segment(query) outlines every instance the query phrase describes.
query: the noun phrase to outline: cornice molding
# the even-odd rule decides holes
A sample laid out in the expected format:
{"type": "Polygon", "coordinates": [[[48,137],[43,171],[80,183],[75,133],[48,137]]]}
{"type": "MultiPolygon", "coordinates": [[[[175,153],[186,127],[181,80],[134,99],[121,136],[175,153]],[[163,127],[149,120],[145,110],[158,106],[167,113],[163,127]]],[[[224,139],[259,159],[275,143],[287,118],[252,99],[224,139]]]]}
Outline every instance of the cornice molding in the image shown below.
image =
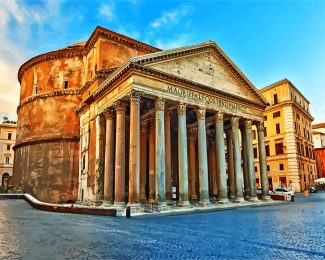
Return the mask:
{"type": "Polygon", "coordinates": [[[120,67],[114,67],[110,68],[102,70],[97,71],[96,74],[97,78],[103,78],[105,79],[109,77],[113,72],[119,68],[120,67]]]}
{"type": "Polygon", "coordinates": [[[60,142],[79,142],[79,137],[77,136],[72,136],[70,137],[53,137],[38,139],[30,140],[22,142],[18,142],[14,145],[13,150],[29,145],[39,144],[43,143],[60,142]]]}
{"type": "Polygon", "coordinates": [[[234,101],[240,101],[242,102],[264,110],[265,106],[261,104],[252,101],[220,90],[214,89],[208,86],[195,82],[170,74],[151,68],[142,66],[134,63],[130,63],[130,64],[119,71],[109,80],[107,81],[100,87],[95,91],[93,95],[95,99],[104,94],[107,90],[112,88],[119,82],[128,74],[133,71],[166,81],[177,84],[181,84],[193,89],[200,90],[213,95],[218,95],[226,99],[234,101]]]}
{"type": "Polygon", "coordinates": [[[32,58],[20,66],[18,73],[18,79],[20,83],[21,81],[21,77],[23,73],[31,67],[36,65],[42,62],[61,58],[67,58],[83,56],[83,54],[82,47],[78,48],[70,48],[58,50],[42,54],[32,58]]]}
{"type": "Polygon", "coordinates": [[[58,90],[53,92],[36,95],[30,97],[26,99],[18,105],[17,110],[17,114],[22,107],[29,103],[36,101],[40,99],[44,99],[46,98],[60,96],[75,95],[79,95],[81,94],[80,89],[75,89],[77,90],[71,89],[69,90],[58,90]]]}
{"type": "Polygon", "coordinates": [[[112,40],[116,42],[119,42],[137,49],[139,50],[143,50],[151,52],[156,52],[161,50],[157,48],[141,42],[123,35],[117,33],[104,28],[99,26],[98,25],[84,46],[84,54],[86,55],[90,50],[98,39],[99,37],[103,37],[112,40]]]}
{"type": "Polygon", "coordinates": [[[198,53],[206,51],[212,51],[225,66],[240,83],[255,97],[263,104],[266,106],[269,103],[262,97],[257,88],[255,88],[252,84],[243,74],[231,61],[217,46],[214,42],[210,42],[207,44],[203,45],[196,48],[192,48],[177,52],[178,51],[159,55],[152,57],[148,54],[148,58],[140,59],[135,61],[136,64],[143,65],[148,64],[154,62],[160,62],[165,60],[179,57],[198,53]]]}

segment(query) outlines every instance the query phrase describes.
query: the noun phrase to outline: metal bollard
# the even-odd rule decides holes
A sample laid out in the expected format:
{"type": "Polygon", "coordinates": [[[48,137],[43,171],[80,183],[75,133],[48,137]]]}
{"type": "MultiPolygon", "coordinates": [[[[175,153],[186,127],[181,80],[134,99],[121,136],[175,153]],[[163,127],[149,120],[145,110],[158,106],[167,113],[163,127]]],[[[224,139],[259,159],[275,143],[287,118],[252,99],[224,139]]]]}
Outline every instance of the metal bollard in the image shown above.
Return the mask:
{"type": "Polygon", "coordinates": [[[126,218],[131,218],[131,210],[130,206],[127,206],[126,209],[126,218]]]}

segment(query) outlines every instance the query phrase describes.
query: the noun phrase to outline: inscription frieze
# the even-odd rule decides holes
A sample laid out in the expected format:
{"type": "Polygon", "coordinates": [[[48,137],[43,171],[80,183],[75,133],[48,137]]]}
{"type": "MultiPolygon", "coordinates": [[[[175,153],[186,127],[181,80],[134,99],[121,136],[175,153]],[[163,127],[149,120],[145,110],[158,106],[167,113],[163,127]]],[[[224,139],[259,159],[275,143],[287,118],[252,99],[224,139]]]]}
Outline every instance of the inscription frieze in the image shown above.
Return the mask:
{"type": "Polygon", "coordinates": [[[239,112],[246,113],[247,111],[247,107],[234,103],[215,97],[191,90],[186,89],[178,87],[168,85],[167,87],[166,85],[166,92],[171,93],[180,97],[185,98],[191,99],[195,101],[201,102],[208,105],[212,105],[215,106],[216,110],[229,110],[233,112],[239,112]]]}

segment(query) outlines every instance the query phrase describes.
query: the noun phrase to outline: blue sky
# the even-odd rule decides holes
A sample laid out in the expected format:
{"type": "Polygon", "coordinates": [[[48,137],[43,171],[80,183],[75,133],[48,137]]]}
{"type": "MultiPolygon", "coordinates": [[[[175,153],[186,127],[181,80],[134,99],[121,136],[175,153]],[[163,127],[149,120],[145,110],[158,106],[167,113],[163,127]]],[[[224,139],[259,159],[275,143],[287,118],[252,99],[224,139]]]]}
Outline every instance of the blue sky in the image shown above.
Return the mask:
{"type": "Polygon", "coordinates": [[[87,39],[97,25],[110,29],[163,49],[167,49],[212,40],[216,42],[255,85],[258,89],[287,77],[307,98],[311,103],[311,110],[316,122],[325,122],[325,1],[144,1],[140,0],[120,1],[35,1],[1,0],[0,6],[0,116],[5,115],[12,119],[16,119],[16,108],[19,97],[19,85],[17,81],[17,72],[20,65],[33,56],[64,47],[72,43],[87,39]]]}

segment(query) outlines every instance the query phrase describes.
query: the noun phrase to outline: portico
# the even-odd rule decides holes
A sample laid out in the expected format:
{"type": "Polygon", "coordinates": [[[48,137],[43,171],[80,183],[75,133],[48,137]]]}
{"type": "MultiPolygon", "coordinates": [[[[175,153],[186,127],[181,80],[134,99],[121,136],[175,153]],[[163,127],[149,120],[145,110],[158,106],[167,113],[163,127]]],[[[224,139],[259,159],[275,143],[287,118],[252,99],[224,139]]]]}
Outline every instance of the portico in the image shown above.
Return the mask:
{"type": "MultiPolygon", "coordinates": [[[[194,205],[205,208],[211,205],[211,197],[216,196],[216,203],[245,203],[245,200],[257,201],[256,193],[252,136],[252,125],[258,125],[259,149],[263,199],[269,199],[267,177],[263,125],[263,112],[267,103],[251,83],[219,48],[213,42],[207,42],[198,45],[136,57],[118,69],[98,87],[92,96],[81,105],[78,111],[81,125],[86,129],[91,118],[105,118],[105,134],[99,137],[101,151],[97,153],[98,161],[104,161],[103,167],[98,167],[98,175],[103,175],[103,206],[112,206],[122,208],[128,205],[135,209],[140,209],[143,203],[154,202],[166,209],[172,202],[172,187],[176,187],[177,197],[177,205],[181,207],[190,207],[194,205]]],[[[89,158],[91,149],[81,149],[80,159],[89,158]]],[[[80,192],[85,188],[84,174],[80,173],[80,192]]]]}

